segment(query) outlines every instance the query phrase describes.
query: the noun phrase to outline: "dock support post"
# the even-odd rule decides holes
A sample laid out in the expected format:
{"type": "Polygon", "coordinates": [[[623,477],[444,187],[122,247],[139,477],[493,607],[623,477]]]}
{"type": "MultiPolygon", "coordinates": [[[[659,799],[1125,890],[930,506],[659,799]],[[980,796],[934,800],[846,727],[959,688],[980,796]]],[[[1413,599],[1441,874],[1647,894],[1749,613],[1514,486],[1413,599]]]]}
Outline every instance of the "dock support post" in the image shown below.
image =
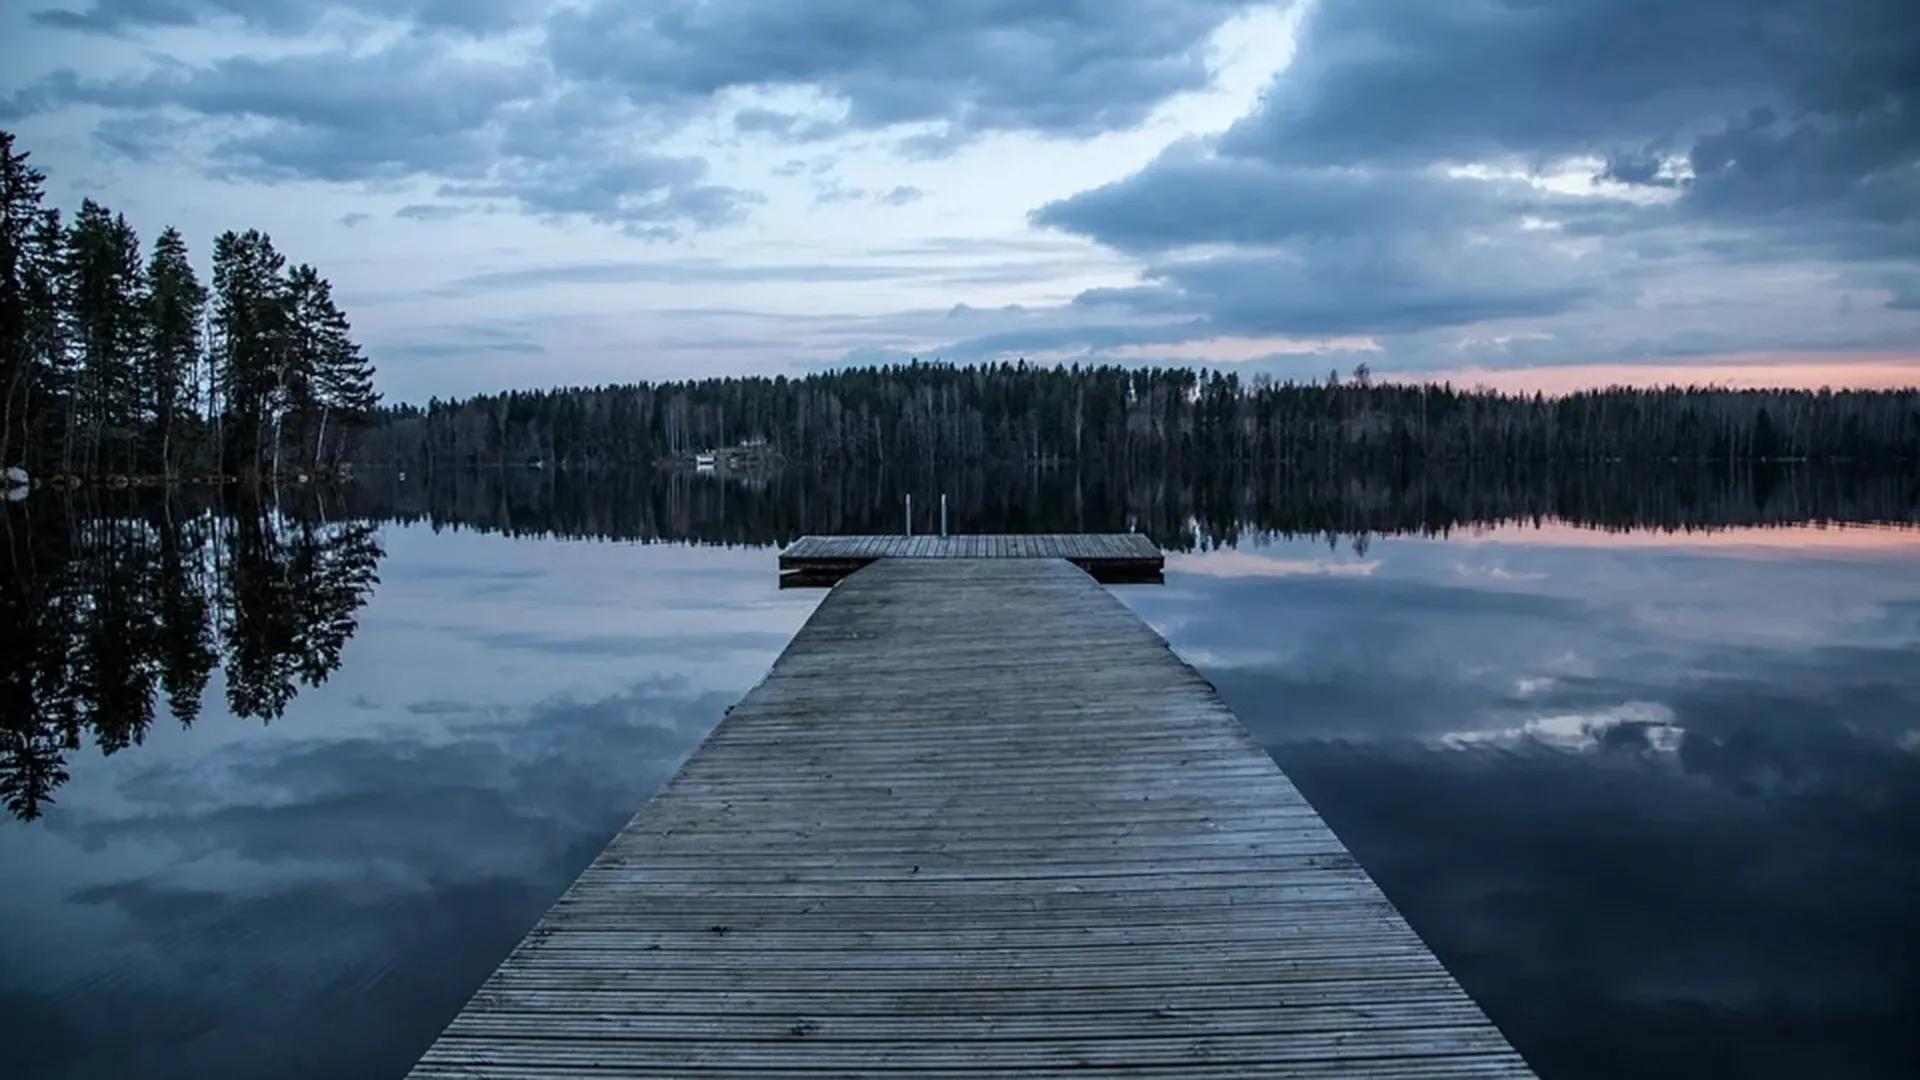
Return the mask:
{"type": "Polygon", "coordinates": [[[943,539],[948,537],[947,495],[943,492],[940,497],[940,535],[943,539]]]}
{"type": "Polygon", "coordinates": [[[912,497],[910,493],[905,496],[905,503],[904,536],[912,537],[912,497]]]}

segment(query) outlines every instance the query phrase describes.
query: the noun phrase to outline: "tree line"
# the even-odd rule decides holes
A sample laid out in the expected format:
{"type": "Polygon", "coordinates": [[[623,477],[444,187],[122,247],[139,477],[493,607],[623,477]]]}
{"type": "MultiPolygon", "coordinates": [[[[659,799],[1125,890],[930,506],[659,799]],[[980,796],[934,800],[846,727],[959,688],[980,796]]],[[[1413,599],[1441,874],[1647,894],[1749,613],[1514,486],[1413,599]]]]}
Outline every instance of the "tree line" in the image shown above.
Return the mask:
{"type": "Polygon", "coordinates": [[[897,366],[831,371],[800,377],[744,377],[491,394],[383,408],[357,448],[363,461],[429,468],[538,463],[574,467],[647,464],[761,439],[790,461],[906,467],[986,463],[1114,463],[1139,466],[1231,461],[1289,470],[1505,462],[1920,461],[1920,390],[1737,390],[1709,387],[1595,389],[1558,397],[1508,394],[1442,385],[1377,383],[1363,365],[1349,377],[1297,383],[1193,369],[1031,365],[1024,362],[960,366],[915,362],[897,366]]]}
{"type": "Polygon", "coordinates": [[[180,231],[166,227],[146,253],[127,218],[88,198],[70,220],[44,202],[44,178],[8,132],[0,131],[0,410],[0,466],[76,478],[233,474],[278,478],[284,469],[327,469],[347,452],[340,428],[365,421],[377,404],[372,366],[362,354],[327,280],[308,264],[290,266],[265,232],[223,232],[214,243],[211,289],[199,279],[180,231]]]}
{"type": "Polygon", "coordinates": [[[381,551],[375,525],[243,499],[230,505],[192,508],[170,496],[130,503],[122,499],[138,494],[84,491],[0,506],[0,544],[8,563],[0,573],[0,756],[0,802],[21,819],[38,817],[67,777],[66,757],[90,740],[102,753],[113,754],[143,742],[162,700],[176,722],[189,726],[199,717],[211,672],[223,666],[227,710],[235,717],[269,721],[282,715],[302,685],[318,686],[338,667],[342,650],[356,628],[355,614],[374,590],[381,551]]]}

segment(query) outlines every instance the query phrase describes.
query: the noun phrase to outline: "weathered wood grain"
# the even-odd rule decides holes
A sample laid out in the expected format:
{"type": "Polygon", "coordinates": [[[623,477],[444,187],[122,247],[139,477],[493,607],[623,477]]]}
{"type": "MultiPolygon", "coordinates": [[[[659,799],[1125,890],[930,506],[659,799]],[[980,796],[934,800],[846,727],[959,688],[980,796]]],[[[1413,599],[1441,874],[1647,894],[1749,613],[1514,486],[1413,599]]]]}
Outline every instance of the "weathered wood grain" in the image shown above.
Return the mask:
{"type": "MultiPolygon", "coordinates": [[[[893,1075],[958,1076],[1124,1073],[1130,1077],[1530,1075],[1519,1058],[1207,684],[1136,617],[1069,561],[1082,537],[968,537],[956,550],[1007,552],[1013,557],[955,558],[953,541],[919,537],[915,557],[882,556],[835,587],[770,672],[542,918],[419,1061],[416,1077],[893,1075]]],[[[838,554],[844,541],[885,554],[898,538],[804,538],[788,552],[838,554]]],[[[1126,538],[1092,538],[1124,555],[1126,538]]]]}

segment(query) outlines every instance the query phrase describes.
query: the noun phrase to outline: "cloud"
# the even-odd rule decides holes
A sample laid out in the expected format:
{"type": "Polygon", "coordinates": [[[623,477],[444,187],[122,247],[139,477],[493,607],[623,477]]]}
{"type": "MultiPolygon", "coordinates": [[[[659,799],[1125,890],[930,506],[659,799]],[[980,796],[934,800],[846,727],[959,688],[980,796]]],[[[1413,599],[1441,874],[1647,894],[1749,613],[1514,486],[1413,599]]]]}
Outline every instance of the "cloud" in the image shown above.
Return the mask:
{"type": "Polygon", "coordinates": [[[1554,158],[1602,158],[1601,177],[1631,183],[1679,187],[1682,213],[1754,226],[1777,214],[1831,213],[1911,228],[1920,213],[1919,79],[1913,75],[1920,20],[1906,7],[1877,0],[1709,0],[1681,5],[1644,0],[1580,0],[1522,7],[1484,2],[1437,5],[1408,0],[1364,0],[1315,7],[1295,64],[1279,78],[1259,107],[1220,139],[1222,157],[1294,165],[1378,167],[1395,162],[1549,161],[1554,158]],[[1668,158],[1686,164],[1686,183],[1670,169],[1668,158]]]}
{"type": "Polygon", "coordinates": [[[415,203],[404,205],[394,212],[394,218],[423,222],[434,222],[450,220],[471,212],[468,208],[439,204],[415,203]]]}
{"type": "Polygon", "coordinates": [[[899,185],[882,192],[873,192],[866,189],[833,182],[817,188],[814,198],[815,204],[862,202],[884,206],[903,206],[924,198],[924,192],[918,187],[899,185]]]}
{"type": "Polygon", "coordinates": [[[474,36],[507,30],[521,23],[535,6],[527,0],[94,0],[84,8],[46,8],[31,13],[33,23],[54,29],[122,36],[143,30],[191,27],[231,20],[255,31],[292,36],[311,30],[333,11],[344,9],[369,17],[384,17],[427,29],[460,31],[474,36]]]}
{"type": "Polygon", "coordinates": [[[371,214],[356,211],[343,214],[337,219],[338,223],[344,227],[351,228],[370,220],[371,214]]]}
{"type": "Polygon", "coordinates": [[[1032,217],[1036,224],[1088,236],[1125,251],[1152,252],[1199,244],[1274,244],[1302,238],[1365,237],[1404,232],[1448,233],[1501,226],[1523,215],[1570,209],[1571,199],[1554,195],[1517,180],[1484,181],[1449,175],[1433,166],[1351,167],[1297,166],[1217,154],[1197,139],[1176,144],[1139,173],[1041,207],[1032,217]]]}
{"type": "MultiPolygon", "coordinates": [[[[604,1],[556,14],[549,26],[552,63],[566,77],[616,86],[636,103],[704,99],[731,88],[808,87],[845,104],[847,125],[868,129],[913,123],[941,123],[960,134],[1023,130],[1078,136],[1131,127],[1169,96],[1207,86],[1209,75],[1202,49],[1213,31],[1250,0],[1114,0],[1098,4],[1048,5],[1022,9],[1000,4],[873,4],[842,0],[796,5],[784,0],[666,0],[644,6],[604,1]]],[[[745,129],[784,134],[794,129],[786,119],[761,109],[748,114],[745,129]]]]}
{"type": "Polygon", "coordinates": [[[1095,290],[1079,299],[1145,314],[1169,314],[1185,310],[1203,310],[1212,329],[1233,332],[1328,334],[1407,333],[1497,319],[1549,315],[1567,311],[1598,296],[1603,286],[1582,276],[1578,268],[1516,244],[1463,250],[1438,237],[1411,235],[1354,242],[1315,242],[1272,253],[1240,253],[1155,265],[1146,272],[1151,284],[1133,290],[1095,290]]]}
{"type": "Polygon", "coordinates": [[[507,103],[529,100],[541,91],[540,76],[519,66],[459,59],[421,42],[406,42],[372,52],[317,51],[260,59],[249,56],[229,57],[198,67],[172,62],[138,78],[87,79],[70,70],[59,71],[15,95],[15,107],[32,113],[77,104],[132,111],[170,107],[218,124],[214,155],[224,169],[260,179],[304,178],[354,180],[432,172],[481,170],[495,148],[488,127],[507,103]]]}
{"type": "Polygon", "coordinates": [[[1418,0],[1355,0],[1316,6],[1306,19],[1296,59],[1253,114],[1236,124],[1223,141],[1230,154],[1319,163],[1521,158],[1667,145],[1679,147],[1753,108],[1855,109],[1880,99],[1914,46],[1913,17],[1880,0],[1707,0],[1681,5],[1648,0],[1582,0],[1522,5],[1484,0],[1435,5],[1418,0]]]}
{"type": "Polygon", "coordinates": [[[613,151],[598,159],[517,159],[503,163],[484,179],[448,181],[438,191],[445,196],[508,200],[529,213],[559,217],[577,215],[599,222],[623,226],[630,234],[650,238],[671,238],[677,234],[675,222],[710,228],[738,220],[760,197],[740,189],[700,182],[708,167],[703,158],[669,157],[638,150],[613,151]]]}
{"type": "Polygon", "coordinates": [[[96,143],[110,154],[135,163],[142,163],[152,160],[174,146],[188,126],[151,112],[136,112],[109,116],[94,127],[93,136],[96,143]]]}
{"type": "Polygon", "coordinates": [[[868,192],[864,189],[833,182],[816,188],[814,202],[820,205],[863,201],[868,198],[868,192]]]}
{"type": "Polygon", "coordinates": [[[1770,110],[1757,110],[1696,141],[1689,155],[1692,177],[1681,206],[1703,219],[1752,227],[1784,228],[1790,238],[1803,237],[1809,226],[1832,231],[1835,253],[1876,256],[1920,250],[1920,100],[1920,75],[1904,91],[1890,88],[1885,105],[1856,113],[1787,120],[1770,110]]]}
{"type": "Polygon", "coordinates": [[[1907,311],[1920,311],[1920,270],[1910,272],[1885,274],[1878,283],[1890,293],[1886,306],[1891,309],[1907,311]]]}
{"type": "Polygon", "coordinates": [[[910,274],[934,275],[939,269],[882,264],[811,263],[783,264],[746,263],[704,258],[682,258],[603,262],[565,263],[471,274],[453,281],[445,291],[454,296],[549,285],[610,285],[696,281],[729,282],[855,282],[887,280],[910,274]]]}
{"type": "Polygon", "coordinates": [[[1645,152],[1617,151],[1609,156],[1598,178],[1623,184],[1662,187],[1677,187],[1680,181],[1670,170],[1668,165],[1659,155],[1645,152]]]}
{"type": "MultiPolygon", "coordinates": [[[[194,116],[211,142],[208,158],[219,174],[257,181],[391,182],[422,178],[436,179],[441,197],[501,201],[536,216],[586,218],[650,238],[675,237],[683,227],[708,228],[738,220],[759,195],[706,181],[707,162],[698,156],[669,156],[652,150],[654,127],[632,109],[585,92],[554,89],[550,72],[528,65],[468,59],[427,40],[409,39],[374,51],[308,51],[263,59],[237,55],[200,66],[169,63],[143,76],[93,80],[62,70],[13,95],[11,110],[31,114],[79,104],[126,110],[168,108],[194,116]]],[[[145,153],[148,146],[108,121],[101,138],[127,156],[145,153]]],[[[408,208],[398,216],[424,220],[445,211],[408,208]]]]}
{"type": "MultiPolygon", "coordinates": [[[[549,352],[523,320],[478,321],[469,319],[456,323],[416,327],[399,337],[383,334],[368,342],[370,354],[381,360],[430,360],[453,357],[506,356],[538,357],[549,352]]],[[[438,572],[424,576],[446,576],[438,572]]]]}
{"type": "Polygon", "coordinates": [[[404,359],[434,359],[469,356],[477,354],[493,354],[515,356],[538,356],[547,354],[546,347],[530,342],[456,342],[436,341],[411,343],[381,344],[377,351],[383,358],[404,359]]]}
{"type": "Polygon", "coordinates": [[[736,113],[733,120],[735,129],[744,134],[763,134],[794,142],[815,141],[832,137],[844,131],[844,125],[836,121],[814,118],[801,114],[750,106],[736,113]]]}
{"type": "MultiPolygon", "coordinates": [[[[1228,331],[1410,335],[1488,321],[1540,325],[1580,310],[1608,311],[1617,326],[1571,330],[1568,340],[1625,339],[1634,321],[1650,327],[1641,352],[1672,351],[1689,338],[1735,349],[1780,345],[1770,320],[1736,316],[1737,289],[1714,295],[1709,285],[1730,266],[1780,264],[1818,283],[1821,263],[1839,260],[1912,267],[1920,247],[1920,88],[1910,61],[1920,53],[1920,17],[1878,0],[1714,0],[1681,6],[1644,0],[1574,0],[1553,4],[1350,0],[1316,5],[1303,22],[1298,52],[1249,113],[1217,137],[1179,142],[1135,174],[1039,207],[1031,220],[1149,259],[1141,286],[1084,292],[1079,305],[1193,318],[1228,331]],[[1642,295],[1708,291],[1689,318],[1641,301],[1642,295]]],[[[1822,331],[1834,346],[1860,336],[1829,324],[1822,331]]]]}

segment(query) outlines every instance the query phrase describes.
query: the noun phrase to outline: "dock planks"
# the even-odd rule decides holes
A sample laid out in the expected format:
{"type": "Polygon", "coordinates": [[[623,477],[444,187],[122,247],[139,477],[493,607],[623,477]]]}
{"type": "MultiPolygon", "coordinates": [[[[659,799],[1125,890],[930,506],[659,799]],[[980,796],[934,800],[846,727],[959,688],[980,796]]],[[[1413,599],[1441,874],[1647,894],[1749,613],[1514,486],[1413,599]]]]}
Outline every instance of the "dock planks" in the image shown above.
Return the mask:
{"type": "Polygon", "coordinates": [[[1062,558],[931,558],[885,558],[855,573],[828,595],[767,676],[553,906],[417,1064],[415,1077],[890,1075],[1029,1075],[1122,1071],[1136,1077],[1531,1075],[1513,1051],[1201,677],[1109,593],[1062,558]]]}
{"type": "Polygon", "coordinates": [[[780,553],[779,562],[783,586],[815,587],[833,585],[849,574],[879,559],[1056,558],[1065,560],[1093,575],[1097,580],[1111,583],[1160,581],[1165,556],[1147,537],[1136,533],[1099,534],[956,535],[952,536],[857,535],[800,537],[780,553]]]}

